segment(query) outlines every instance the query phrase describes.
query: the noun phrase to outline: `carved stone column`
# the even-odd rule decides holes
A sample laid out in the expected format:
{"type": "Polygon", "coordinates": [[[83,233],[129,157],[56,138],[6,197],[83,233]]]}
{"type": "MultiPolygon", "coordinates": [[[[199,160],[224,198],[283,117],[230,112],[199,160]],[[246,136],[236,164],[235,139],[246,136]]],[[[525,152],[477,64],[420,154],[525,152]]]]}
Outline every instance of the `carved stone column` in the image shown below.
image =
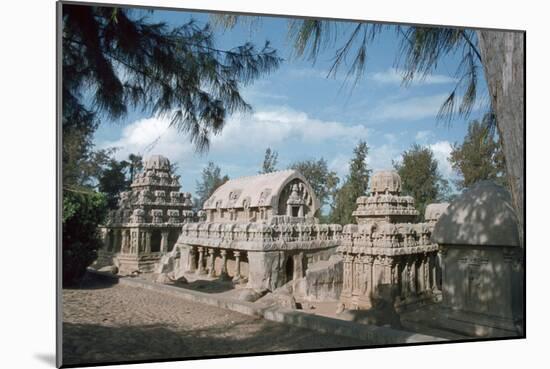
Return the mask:
{"type": "Polygon", "coordinates": [[[432,268],[431,266],[432,272],[432,280],[431,282],[432,286],[432,291],[434,292],[438,292],[440,291],[438,287],[437,267],[437,253],[434,253],[431,258],[432,262],[432,268]]]}
{"type": "Polygon", "coordinates": [[[424,274],[424,283],[425,287],[424,290],[427,291],[431,291],[430,281],[429,272],[429,256],[428,254],[424,254],[423,260],[424,274]]]}
{"type": "Polygon", "coordinates": [[[396,298],[400,296],[400,289],[401,285],[400,284],[399,265],[396,258],[394,257],[391,261],[391,279],[392,299],[395,301],[396,298]]]}
{"type": "Polygon", "coordinates": [[[130,253],[136,255],[138,254],[138,248],[139,234],[139,230],[137,229],[133,229],[131,232],[131,236],[130,245],[131,245],[130,249],[130,253]]]}
{"type": "Polygon", "coordinates": [[[417,293],[419,294],[423,292],[425,289],[425,276],[424,271],[425,273],[424,263],[424,259],[422,255],[419,255],[420,258],[418,271],[419,273],[417,280],[418,280],[418,289],[417,293]]]}
{"type": "Polygon", "coordinates": [[[111,248],[111,243],[110,230],[108,229],[103,229],[102,231],[104,251],[105,250],[109,252],[113,251],[111,248]]]}
{"type": "Polygon", "coordinates": [[[188,261],[189,259],[187,271],[191,272],[195,271],[196,259],[196,255],[197,253],[194,247],[189,247],[189,256],[188,261]]]}
{"type": "Polygon", "coordinates": [[[240,267],[240,251],[234,251],[235,261],[235,271],[233,279],[234,282],[239,282],[241,279],[240,272],[241,274],[240,267]]]}
{"type": "Polygon", "coordinates": [[[225,279],[225,280],[229,279],[229,277],[227,269],[227,250],[223,249],[221,250],[220,250],[222,261],[221,271],[220,276],[221,279],[225,279]]]}
{"type": "Polygon", "coordinates": [[[410,294],[414,296],[417,292],[416,285],[417,276],[416,275],[416,267],[415,260],[416,259],[412,258],[409,261],[409,286],[410,294]]]}
{"type": "Polygon", "coordinates": [[[198,258],[198,268],[196,272],[197,274],[202,275],[206,274],[206,271],[204,265],[204,248],[202,247],[197,247],[199,255],[198,258]]]}
{"type": "Polygon", "coordinates": [[[123,254],[129,253],[128,252],[127,241],[127,234],[125,230],[122,230],[121,233],[122,233],[121,248],[123,254]]]}
{"type": "Polygon", "coordinates": [[[151,241],[152,235],[150,231],[146,231],[145,234],[145,253],[148,254],[151,252],[151,241]]]}
{"type": "Polygon", "coordinates": [[[409,296],[409,266],[408,262],[406,258],[401,259],[402,266],[401,277],[401,295],[402,299],[404,299],[409,296]]]}
{"type": "Polygon", "coordinates": [[[373,281],[374,277],[373,268],[373,257],[371,256],[367,256],[363,259],[366,264],[366,295],[370,302],[373,292],[373,287],[374,289],[373,281]]]}
{"type": "Polygon", "coordinates": [[[209,263],[208,261],[209,267],[208,276],[211,277],[215,277],[215,249],[212,249],[212,248],[208,250],[209,256],[209,263]]]}
{"type": "Polygon", "coordinates": [[[166,253],[168,250],[168,241],[169,231],[162,231],[161,234],[161,242],[160,249],[161,253],[166,253]]]}

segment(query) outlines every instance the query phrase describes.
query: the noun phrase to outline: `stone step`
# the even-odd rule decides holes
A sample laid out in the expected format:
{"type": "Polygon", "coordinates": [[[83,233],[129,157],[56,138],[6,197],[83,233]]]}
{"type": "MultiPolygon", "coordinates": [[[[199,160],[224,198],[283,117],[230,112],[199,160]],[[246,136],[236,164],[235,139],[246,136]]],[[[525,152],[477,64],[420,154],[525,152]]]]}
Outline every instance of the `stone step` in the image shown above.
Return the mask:
{"type": "Polygon", "coordinates": [[[439,328],[431,327],[420,322],[403,320],[401,322],[403,328],[407,330],[416,332],[422,334],[427,335],[444,338],[450,340],[460,340],[467,339],[472,337],[465,336],[456,332],[446,330],[439,328]]]}

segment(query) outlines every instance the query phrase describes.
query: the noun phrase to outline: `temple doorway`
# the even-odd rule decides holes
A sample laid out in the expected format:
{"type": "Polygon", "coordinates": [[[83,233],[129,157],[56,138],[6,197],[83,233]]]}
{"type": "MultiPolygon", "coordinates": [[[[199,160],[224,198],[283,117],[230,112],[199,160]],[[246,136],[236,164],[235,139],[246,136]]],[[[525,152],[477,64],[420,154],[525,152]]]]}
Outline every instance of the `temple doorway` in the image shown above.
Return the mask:
{"type": "Polygon", "coordinates": [[[288,282],[294,279],[294,261],[292,256],[288,256],[285,265],[285,271],[286,281],[288,282]]]}
{"type": "Polygon", "coordinates": [[[151,252],[160,252],[162,235],[161,236],[161,232],[159,230],[155,230],[152,232],[151,239],[151,252]]]}

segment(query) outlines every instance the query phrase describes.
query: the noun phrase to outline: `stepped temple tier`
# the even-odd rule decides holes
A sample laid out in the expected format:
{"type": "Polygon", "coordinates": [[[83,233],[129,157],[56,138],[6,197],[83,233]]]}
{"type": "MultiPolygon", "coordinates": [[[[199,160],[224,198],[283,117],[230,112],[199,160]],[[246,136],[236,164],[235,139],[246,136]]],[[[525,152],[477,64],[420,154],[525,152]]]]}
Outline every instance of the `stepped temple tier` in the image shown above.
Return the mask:
{"type": "Polygon", "coordinates": [[[319,203],[311,186],[301,174],[294,170],[286,170],[271,173],[233,179],[218,188],[204,204],[203,209],[206,213],[206,222],[184,224],[177,246],[181,253],[180,266],[184,271],[236,280],[247,281],[250,288],[273,290],[289,282],[303,277],[311,263],[334,253],[341,229],[339,225],[320,224],[315,216],[319,209],[319,203]]]}
{"type": "Polygon", "coordinates": [[[191,193],[183,193],[179,191],[181,186],[178,177],[172,174],[169,160],[165,157],[160,155],[153,155],[145,161],[143,171],[137,174],[132,182],[129,190],[121,193],[117,210],[110,211],[105,225],[100,228],[105,246],[100,250],[97,264],[108,264],[113,261],[118,268],[120,274],[127,274],[137,271],[152,271],[156,262],[160,259],[161,255],[172,250],[184,224],[193,220],[191,193]]]}
{"type": "Polygon", "coordinates": [[[428,223],[414,223],[419,214],[414,205],[414,199],[409,196],[401,196],[401,179],[396,171],[381,171],[372,176],[369,196],[362,196],[357,199],[357,209],[354,214],[357,224],[344,225],[339,251],[343,258],[343,286],[340,300],[346,309],[371,308],[377,299],[390,300],[398,310],[412,304],[436,300],[440,295],[439,291],[437,254],[438,246],[430,241],[432,226],[428,223]]]}

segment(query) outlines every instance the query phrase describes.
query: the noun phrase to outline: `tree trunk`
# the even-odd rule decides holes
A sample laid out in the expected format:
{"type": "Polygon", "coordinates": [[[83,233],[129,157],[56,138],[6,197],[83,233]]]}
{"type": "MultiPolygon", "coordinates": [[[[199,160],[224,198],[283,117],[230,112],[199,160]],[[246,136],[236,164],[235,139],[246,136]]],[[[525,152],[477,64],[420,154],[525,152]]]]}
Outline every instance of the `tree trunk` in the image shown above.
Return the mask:
{"type": "Polygon", "coordinates": [[[502,145],[509,184],[519,223],[520,246],[524,247],[524,211],[525,207],[524,188],[524,168],[525,163],[524,148],[525,111],[524,106],[524,82],[525,72],[524,68],[525,42],[525,34],[521,32],[483,31],[478,31],[478,39],[493,110],[496,116],[497,128],[502,141],[502,145]]]}

